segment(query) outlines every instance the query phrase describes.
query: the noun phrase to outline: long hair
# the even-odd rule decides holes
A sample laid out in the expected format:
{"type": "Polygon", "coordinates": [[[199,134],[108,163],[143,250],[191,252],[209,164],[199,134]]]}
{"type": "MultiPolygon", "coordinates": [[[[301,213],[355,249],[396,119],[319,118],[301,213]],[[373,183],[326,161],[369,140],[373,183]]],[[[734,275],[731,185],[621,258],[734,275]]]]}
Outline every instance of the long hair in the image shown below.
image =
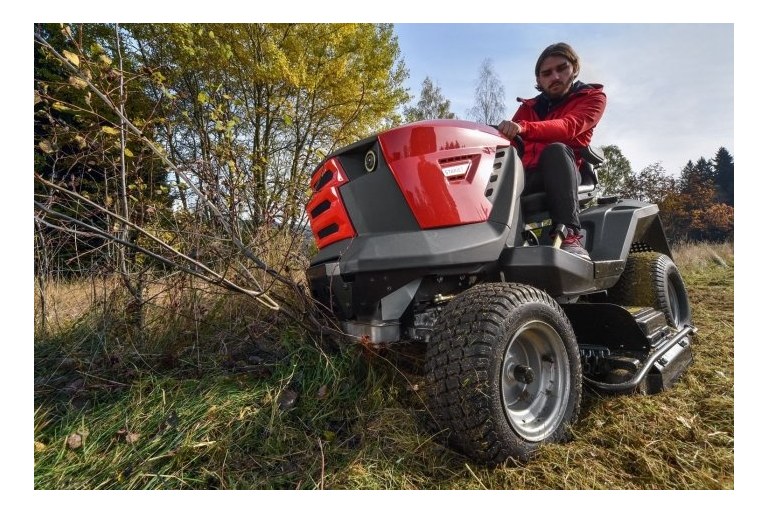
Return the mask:
{"type": "Polygon", "coordinates": [[[570,62],[574,69],[574,81],[578,74],[580,69],[579,58],[577,54],[569,44],[562,42],[561,42],[550,45],[544,49],[537,60],[535,67],[535,75],[537,79],[536,89],[540,91],[542,90],[538,84],[538,75],[543,62],[547,58],[553,56],[559,56],[564,58],[570,62]]]}

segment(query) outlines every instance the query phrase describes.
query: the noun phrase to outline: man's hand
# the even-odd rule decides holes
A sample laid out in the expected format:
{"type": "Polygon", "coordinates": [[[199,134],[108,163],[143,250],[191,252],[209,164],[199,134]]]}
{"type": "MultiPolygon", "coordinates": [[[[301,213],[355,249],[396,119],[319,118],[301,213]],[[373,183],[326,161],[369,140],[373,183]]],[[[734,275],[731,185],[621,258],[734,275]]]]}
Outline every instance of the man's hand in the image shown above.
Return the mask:
{"type": "Polygon", "coordinates": [[[512,140],[516,135],[521,134],[522,130],[520,125],[512,121],[502,121],[498,126],[498,131],[500,132],[509,139],[512,140]]]}

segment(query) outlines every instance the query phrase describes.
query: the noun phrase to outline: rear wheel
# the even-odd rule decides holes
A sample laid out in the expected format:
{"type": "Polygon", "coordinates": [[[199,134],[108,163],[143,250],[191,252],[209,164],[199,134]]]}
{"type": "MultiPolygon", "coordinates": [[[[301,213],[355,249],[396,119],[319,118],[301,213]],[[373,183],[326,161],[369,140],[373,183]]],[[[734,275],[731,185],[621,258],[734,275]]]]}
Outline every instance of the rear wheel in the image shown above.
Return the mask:
{"type": "Polygon", "coordinates": [[[691,322],[691,311],[686,289],[681,275],[673,261],[666,255],[654,252],[643,252],[630,254],[623,272],[618,282],[608,293],[609,299],[617,304],[627,306],[646,306],[661,310],[664,314],[669,325],[678,329],[691,322]]]}
{"type": "Polygon", "coordinates": [[[439,428],[448,433],[448,443],[480,463],[499,464],[509,458],[526,459],[543,443],[567,440],[569,427],[577,418],[581,396],[581,368],[577,343],[571,325],[559,305],[545,293],[533,287],[509,283],[479,284],[453,299],[437,323],[428,347],[426,358],[428,405],[439,428]]]}

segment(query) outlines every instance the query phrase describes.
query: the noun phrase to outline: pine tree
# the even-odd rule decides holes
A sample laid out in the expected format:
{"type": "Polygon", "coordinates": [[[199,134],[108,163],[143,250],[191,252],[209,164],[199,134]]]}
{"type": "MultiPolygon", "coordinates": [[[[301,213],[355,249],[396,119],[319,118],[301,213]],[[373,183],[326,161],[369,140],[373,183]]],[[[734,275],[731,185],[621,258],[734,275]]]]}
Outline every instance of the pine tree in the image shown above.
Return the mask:
{"type": "Polygon", "coordinates": [[[717,187],[719,200],[727,205],[734,206],[734,163],[733,156],[722,146],[717,152],[713,162],[715,173],[715,183],[717,187]]]}

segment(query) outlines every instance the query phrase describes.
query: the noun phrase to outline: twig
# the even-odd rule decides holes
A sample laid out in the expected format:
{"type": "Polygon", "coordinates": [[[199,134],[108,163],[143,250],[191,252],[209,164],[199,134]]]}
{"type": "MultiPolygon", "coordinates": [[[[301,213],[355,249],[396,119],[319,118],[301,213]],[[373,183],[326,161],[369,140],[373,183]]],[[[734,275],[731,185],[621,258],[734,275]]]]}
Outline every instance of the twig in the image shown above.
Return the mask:
{"type": "Polygon", "coordinates": [[[324,490],[324,465],[325,467],[324,454],[322,441],[319,437],[318,439],[318,443],[320,448],[321,462],[321,471],[320,482],[319,484],[320,490],[324,490]]]}
{"type": "Polygon", "coordinates": [[[473,477],[474,477],[484,490],[488,490],[488,489],[472,470],[470,466],[466,463],[465,462],[465,466],[473,477]]]}

